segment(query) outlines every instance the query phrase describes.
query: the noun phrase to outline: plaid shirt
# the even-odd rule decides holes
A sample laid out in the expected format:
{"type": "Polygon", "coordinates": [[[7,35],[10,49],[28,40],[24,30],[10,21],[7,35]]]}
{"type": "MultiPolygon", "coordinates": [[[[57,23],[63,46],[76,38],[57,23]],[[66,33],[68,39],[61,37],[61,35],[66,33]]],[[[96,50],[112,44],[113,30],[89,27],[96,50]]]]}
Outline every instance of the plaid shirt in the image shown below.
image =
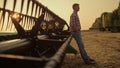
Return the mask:
{"type": "Polygon", "coordinates": [[[73,12],[70,17],[70,31],[76,31],[80,31],[81,27],[78,15],[76,14],[78,13],[73,12]],[[76,30],[76,29],[77,29],[78,30],[76,30]]]}

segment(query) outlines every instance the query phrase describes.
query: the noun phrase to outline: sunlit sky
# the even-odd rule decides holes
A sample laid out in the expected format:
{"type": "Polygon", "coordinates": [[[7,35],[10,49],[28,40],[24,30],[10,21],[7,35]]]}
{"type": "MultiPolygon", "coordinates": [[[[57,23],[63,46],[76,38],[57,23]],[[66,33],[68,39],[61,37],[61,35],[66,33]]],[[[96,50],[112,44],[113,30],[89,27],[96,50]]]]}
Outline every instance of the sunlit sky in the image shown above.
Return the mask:
{"type": "Polygon", "coordinates": [[[82,29],[82,30],[86,30],[89,29],[97,17],[100,17],[103,12],[111,12],[118,7],[120,0],[38,0],[38,1],[48,8],[62,18],[69,24],[69,18],[72,12],[73,12],[72,7],[73,3],[79,3],[80,5],[80,9],[79,14],[78,12],[80,18],[82,29]]]}

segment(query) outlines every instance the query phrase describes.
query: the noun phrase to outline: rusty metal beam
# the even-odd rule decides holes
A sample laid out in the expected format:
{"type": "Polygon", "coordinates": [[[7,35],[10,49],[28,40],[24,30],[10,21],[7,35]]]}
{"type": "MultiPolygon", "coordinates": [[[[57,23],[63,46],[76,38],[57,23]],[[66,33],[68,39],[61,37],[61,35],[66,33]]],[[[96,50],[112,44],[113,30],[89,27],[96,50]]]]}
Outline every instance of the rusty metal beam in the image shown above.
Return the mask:
{"type": "Polygon", "coordinates": [[[63,60],[67,49],[71,40],[72,36],[68,36],[70,37],[64,42],[56,53],[52,58],[51,56],[51,60],[45,65],[45,68],[61,68],[61,63],[63,60]]]}

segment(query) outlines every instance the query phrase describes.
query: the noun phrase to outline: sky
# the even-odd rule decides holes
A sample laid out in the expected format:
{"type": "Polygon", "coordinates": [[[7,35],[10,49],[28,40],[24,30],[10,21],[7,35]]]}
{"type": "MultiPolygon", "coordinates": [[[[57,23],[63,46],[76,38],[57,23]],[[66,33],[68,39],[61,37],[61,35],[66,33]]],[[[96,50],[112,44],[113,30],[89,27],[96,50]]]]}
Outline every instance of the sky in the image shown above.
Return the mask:
{"type": "Polygon", "coordinates": [[[91,27],[94,22],[96,18],[100,17],[103,12],[111,12],[116,9],[117,9],[117,8],[119,5],[120,0],[38,0],[38,1],[52,11],[57,15],[62,18],[69,24],[69,22],[70,16],[73,11],[72,9],[72,5],[75,3],[78,3],[80,6],[80,11],[78,13],[80,19],[82,30],[87,30],[91,27]]]}
{"type": "MultiPolygon", "coordinates": [[[[62,18],[69,24],[69,22],[70,16],[73,11],[72,6],[74,3],[78,3],[80,6],[80,11],[78,13],[79,16],[82,29],[83,30],[87,30],[91,27],[94,22],[96,18],[100,17],[102,13],[107,12],[111,12],[118,8],[120,0],[36,0],[38,1],[52,11],[57,15],[62,18]]],[[[15,0],[7,0],[7,3],[10,3],[6,5],[7,10],[8,9],[11,9],[13,4],[13,1],[15,0]]],[[[19,1],[22,1],[20,0],[16,0],[18,1],[16,6],[16,10],[15,8],[16,11],[20,11],[20,7],[19,7],[21,3],[19,1]]],[[[5,0],[0,0],[0,7],[3,6],[3,1],[5,0]]],[[[25,10],[22,11],[25,12],[25,10]]],[[[26,9],[25,7],[24,9],[26,9]]]]}

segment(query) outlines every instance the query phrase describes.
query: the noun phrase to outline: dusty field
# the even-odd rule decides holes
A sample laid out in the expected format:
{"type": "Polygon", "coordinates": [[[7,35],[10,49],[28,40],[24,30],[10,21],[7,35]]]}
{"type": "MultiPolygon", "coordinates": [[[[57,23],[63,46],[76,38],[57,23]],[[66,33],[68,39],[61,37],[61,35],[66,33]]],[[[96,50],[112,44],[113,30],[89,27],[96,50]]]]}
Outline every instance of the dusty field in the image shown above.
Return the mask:
{"type": "MultiPolygon", "coordinates": [[[[92,65],[86,65],[83,61],[80,54],[79,53],[75,55],[73,54],[66,54],[66,56],[63,62],[62,67],[63,68],[120,68],[120,33],[114,33],[106,32],[90,31],[83,31],[82,34],[83,41],[85,46],[86,52],[87,50],[88,55],[96,61],[96,64],[92,65]]],[[[74,48],[78,50],[78,52],[79,52],[76,42],[75,43],[74,39],[72,39],[71,44],[71,46],[72,44],[74,48]]]]}

